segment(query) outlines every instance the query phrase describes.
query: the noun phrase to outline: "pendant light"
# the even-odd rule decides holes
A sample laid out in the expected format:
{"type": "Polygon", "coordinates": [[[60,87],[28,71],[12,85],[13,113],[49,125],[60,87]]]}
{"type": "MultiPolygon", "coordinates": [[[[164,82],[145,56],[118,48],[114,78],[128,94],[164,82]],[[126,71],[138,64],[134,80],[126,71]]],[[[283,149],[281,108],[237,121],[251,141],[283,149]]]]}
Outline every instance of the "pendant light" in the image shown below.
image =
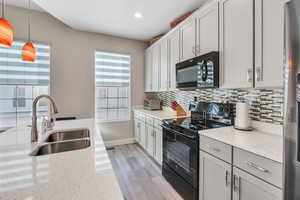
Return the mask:
{"type": "Polygon", "coordinates": [[[2,0],[2,15],[0,19],[0,46],[4,47],[8,47],[12,46],[13,40],[13,31],[12,27],[9,22],[5,19],[5,4],[4,0],[2,0]]]}
{"type": "Polygon", "coordinates": [[[25,43],[22,49],[22,60],[25,61],[34,62],[36,58],[36,51],[34,45],[31,41],[30,36],[31,32],[30,21],[30,0],[28,0],[28,39],[27,43],[25,43]]]}

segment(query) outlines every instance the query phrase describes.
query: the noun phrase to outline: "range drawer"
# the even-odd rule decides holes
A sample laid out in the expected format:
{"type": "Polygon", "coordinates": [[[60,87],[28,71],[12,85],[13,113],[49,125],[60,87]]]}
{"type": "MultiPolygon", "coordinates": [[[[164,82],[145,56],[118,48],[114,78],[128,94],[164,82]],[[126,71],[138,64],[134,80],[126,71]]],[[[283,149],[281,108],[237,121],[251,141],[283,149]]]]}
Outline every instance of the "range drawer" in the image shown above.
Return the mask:
{"type": "Polygon", "coordinates": [[[263,157],[257,155],[240,149],[238,148],[234,148],[234,160],[233,165],[245,171],[274,185],[280,188],[282,188],[282,164],[263,157]]]}
{"type": "Polygon", "coordinates": [[[216,140],[214,140],[205,136],[200,135],[200,149],[212,155],[229,163],[232,163],[232,146],[225,144],[216,140]]]}

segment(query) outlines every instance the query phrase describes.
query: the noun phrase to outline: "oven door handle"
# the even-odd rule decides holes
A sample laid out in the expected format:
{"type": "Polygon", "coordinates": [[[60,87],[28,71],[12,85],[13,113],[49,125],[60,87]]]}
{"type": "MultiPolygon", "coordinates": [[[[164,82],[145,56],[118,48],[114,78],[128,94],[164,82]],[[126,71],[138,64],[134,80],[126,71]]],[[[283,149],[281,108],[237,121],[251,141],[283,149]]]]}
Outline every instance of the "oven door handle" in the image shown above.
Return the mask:
{"type": "Polygon", "coordinates": [[[183,136],[190,139],[196,139],[196,136],[189,136],[179,132],[175,130],[169,128],[163,125],[161,125],[162,128],[167,130],[168,131],[172,132],[179,135],[183,136]]]}

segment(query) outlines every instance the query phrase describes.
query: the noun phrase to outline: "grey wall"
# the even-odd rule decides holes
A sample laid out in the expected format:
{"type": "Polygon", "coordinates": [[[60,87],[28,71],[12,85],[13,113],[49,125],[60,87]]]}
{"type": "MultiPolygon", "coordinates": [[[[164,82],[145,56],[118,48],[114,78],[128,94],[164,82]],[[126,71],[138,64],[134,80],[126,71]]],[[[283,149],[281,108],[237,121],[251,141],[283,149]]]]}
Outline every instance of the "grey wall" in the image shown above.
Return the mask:
{"type": "MultiPolygon", "coordinates": [[[[132,59],[131,74],[132,83],[131,94],[131,102],[132,106],[143,104],[144,92],[144,80],[143,76],[144,60],[144,50],[147,45],[143,42],[105,35],[78,31],[72,29],[46,13],[37,12],[15,7],[8,6],[6,12],[6,17],[14,27],[15,39],[23,40],[27,40],[27,12],[30,12],[32,20],[31,24],[32,30],[31,32],[32,40],[44,43],[51,44],[51,94],[55,99],[58,105],[60,111],[59,116],[75,116],[79,118],[90,118],[94,117],[94,60],[94,51],[97,49],[112,52],[130,54],[132,59]]],[[[121,139],[133,137],[132,125],[132,121],[119,123],[115,126],[113,123],[103,124],[99,127],[103,129],[104,140],[121,139]]]]}

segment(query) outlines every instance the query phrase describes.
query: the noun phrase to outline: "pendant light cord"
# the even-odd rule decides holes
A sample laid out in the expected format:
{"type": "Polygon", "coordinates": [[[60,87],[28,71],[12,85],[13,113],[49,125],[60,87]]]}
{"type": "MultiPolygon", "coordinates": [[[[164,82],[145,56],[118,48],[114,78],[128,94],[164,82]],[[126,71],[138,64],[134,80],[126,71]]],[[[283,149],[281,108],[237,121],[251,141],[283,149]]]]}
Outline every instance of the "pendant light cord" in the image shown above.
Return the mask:
{"type": "Polygon", "coordinates": [[[2,9],[1,7],[2,13],[2,19],[4,19],[5,15],[5,8],[4,10],[5,5],[5,1],[3,0],[2,1],[2,9]]]}
{"type": "Polygon", "coordinates": [[[28,42],[32,42],[30,41],[31,37],[31,31],[30,28],[31,30],[30,21],[30,10],[31,4],[30,6],[31,0],[28,0],[28,42]]]}

